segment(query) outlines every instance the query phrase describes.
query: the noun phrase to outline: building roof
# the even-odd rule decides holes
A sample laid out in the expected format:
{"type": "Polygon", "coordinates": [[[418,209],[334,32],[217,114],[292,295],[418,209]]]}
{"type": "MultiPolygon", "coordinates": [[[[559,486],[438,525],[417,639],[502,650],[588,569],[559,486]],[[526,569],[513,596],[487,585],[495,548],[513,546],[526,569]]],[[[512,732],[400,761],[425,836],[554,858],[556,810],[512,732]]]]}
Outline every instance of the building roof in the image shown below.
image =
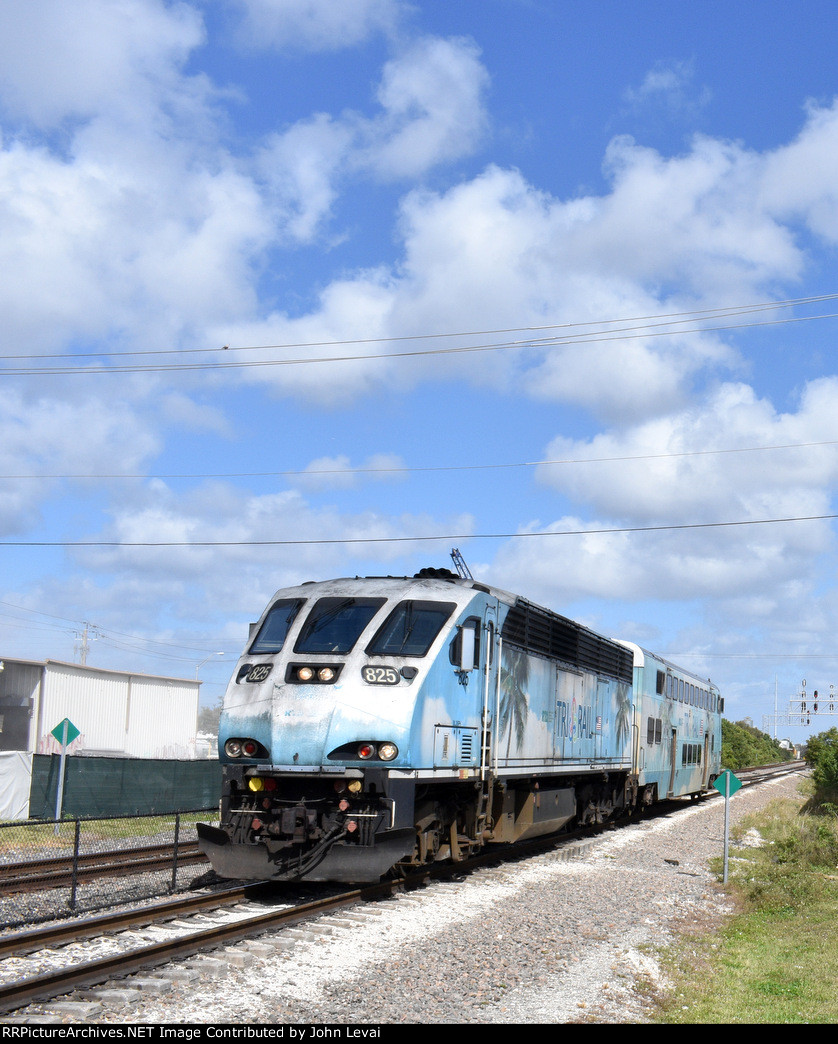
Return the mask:
{"type": "Polygon", "coordinates": [[[118,675],[127,677],[144,678],[154,681],[165,681],[197,686],[201,685],[200,680],[188,678],[149,674],[134,670],[129,671],[90,665],[83,665],[49,658],[43,661],[23,659],[14,657],[0,657],[0,664],[19,664],[44,668],[55,667],[70,668],[82,672],[118,675]]]}

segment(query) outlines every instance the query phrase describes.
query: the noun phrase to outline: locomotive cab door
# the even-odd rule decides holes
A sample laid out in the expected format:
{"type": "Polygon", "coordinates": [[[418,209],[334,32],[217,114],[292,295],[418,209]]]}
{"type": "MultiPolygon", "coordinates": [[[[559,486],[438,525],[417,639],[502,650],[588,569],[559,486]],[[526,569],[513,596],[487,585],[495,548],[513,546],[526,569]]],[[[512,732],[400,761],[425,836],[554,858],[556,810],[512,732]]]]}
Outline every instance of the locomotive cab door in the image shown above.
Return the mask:
{"type": "Polygon", "coordinates": [[[500,661],[499,648],[500,638],[497,626],[497,608],[493,605],[487,605],[484,613],[483,628],[483,653],[481,666],[483,685],[482,684],[481,741],[481,776],[485,777],[491,765],[494,747],[493,734],[495,719],[493,711],[496,690],[499,682],[499,665],[500,661]]]}
{"type": "Polygon", "coordinates": [[[491,713],[487,706],[490,669],[495,657],[495,630],[496,610],[489,606],[482,618],[477,615],[470,617],[459,626],[451,648],[450,659],[462,687],[458,701],[458,720],[435,724],[434,767],[483,768],[490,744],[491,713]]]}

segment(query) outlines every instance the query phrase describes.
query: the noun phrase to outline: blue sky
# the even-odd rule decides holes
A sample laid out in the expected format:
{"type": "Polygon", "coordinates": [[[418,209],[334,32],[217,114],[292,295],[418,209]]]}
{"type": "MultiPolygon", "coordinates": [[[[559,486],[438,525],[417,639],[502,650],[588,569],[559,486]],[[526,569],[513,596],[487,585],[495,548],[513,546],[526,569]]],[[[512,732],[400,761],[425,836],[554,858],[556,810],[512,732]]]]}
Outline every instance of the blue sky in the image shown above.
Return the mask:
{"type": "MultiPolygon", "coordinates": [[[[0,308],[4,329],[0,375],[0,656],[73,659],[87,623],[90,664],[203,678],[208,702],[218,697],[252,620],[283,584],[342,575],[410,574],[460,548],[475,576],[677,660],[720,685],[730,718],[762,721],[799,689],[838,686],[835,489],[838,472],[838,283],[838,78],[834,58],[838,17],[833,4],[476,0],[406,4],[398,0],[0,0],[0,308]]],[[[828,719],[779,730],[797,739],[833,724],[828,719]]]]}

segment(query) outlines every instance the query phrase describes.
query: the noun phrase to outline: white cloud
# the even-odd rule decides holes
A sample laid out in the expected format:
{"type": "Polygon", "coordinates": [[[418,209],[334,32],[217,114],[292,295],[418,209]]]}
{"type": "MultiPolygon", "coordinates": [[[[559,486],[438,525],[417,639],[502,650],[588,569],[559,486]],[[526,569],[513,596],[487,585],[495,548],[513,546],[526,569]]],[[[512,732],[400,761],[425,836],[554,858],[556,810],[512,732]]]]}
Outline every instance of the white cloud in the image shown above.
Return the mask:
{"type": "Polygon", "coordinates": [[[150,145],[140,167],[121,163],[112,154],[89,151],[68,163],[42,149],[16,144],[0,152],[0,260],[5,275],[0,291],[0,308],[5,316],[5,351],[15,353],[22,345],[59,347],[75,338],[96,339],[116,335],[147,347],[172,347],[186,334],[203,328],[206,321],[254,307],[251,281],[254,252],[264,245],[267,233],[264,210],[252,184],[228,165],[211,170],[188,162],[183,154],[160,141],[150,145]]]}
{"type": "Polygon", "coordinates": [[[806,123],[797,138],[786,146],[777,149],[766,157],[764,176],[760,185],[760,198],[763,206],[784,218],[802,217],[812,232],[832,243],[838,241],[838,100],[828,106],[809,105],[806,123]]]}
{"type": "Polygon", "coordinates": [[[658,533],[609,532],[615,527],[611,520],[563,516],[548,524],[531,526],[526,531],[538,535],[511,539],[498,553],[490,569],[491,581],[555,607],[594,598],[632,603],[641,602],[684,603],[694,599],[713,598],[721,615],[725,601],[770,595],[774,607],[786,600],[791,589],[798,593],[804,576],[809,590],[816,578],[813,554],[828,549],[830,538],[827,523],[794,523],[783,526],[760,526],[758,538],[750,527],[658,533]],[[549,531],[568,535],[542,536],[549,531]]]}
{"type": "MultiPolygon", "coordinates": [[[[232,156],[224,142],[216,94],[206,79],[185,74],[186,59],[202,40],[203,28],[193,8],[169,8],[153,0],[124,0],[97,23],[100,0],[85,0],[82,23],[69,49],[102,48],[121,71],[111,81],[133,97],[129,120],[99,78],[66,92],[62,110],[48,113],[22,65],[7,72],[6,91],[28,118],[57,121],[75,113],[85,121],[70,128],[63,151],[11,138],[0,154],[0,263],[7,275],[0,293],[10,352],[16,344],[59,348],[75,339],[115,338],[124,345],[271,344],[396,337],[419,332],[585,323],[758,299],[799,278],[807,259],[792,219],[799,215],[826,236],[838,227],[833,179],[818,173],[791,177],[829,157],[837,122],[832,109],[813,109],[798,140],[766,157],[711,138],[697,138],[685,155],[669,158],[620,138],[607,151],[610,192],[562,200],[539,190],[519,172],[495,167],[441,191],[413,190],[401,202],[402,257],[369,271],[347,271],[324,285],[316,308],[293,319],[264,307],[256,296],[256,275],[266,263],[279,274],[294,261],[287,248],[322,236],[349,177],[414,177],[473,150],[486,127],[487,74],[471,41],[423,37],[403,46],[381,72],[378,113],[315,114],[256,143],[251,156],[232,156]]],[[[734,352],[717,336],[696,334],[654,339],[620,338],[606,327],[606,340],[585,347],[529,348],[404,363],[371,359],[347,365],[338,388],[317,366],[249,370],[244,378],[325,403],[363,394],[386,380],[391,388],[444,377],[509,387],[537,398],[577,404],[610,417],[656,414],[687,398],[695,377],[737,364],[734,352]]],[[[51,12],[64,25],[54,5],[37,3],[15,39],[19,50],[32,49],[36,29],[51,12]]],[[[355,7],[351,16],[368,27],[393,7],[355,7]]],[[[283,9],[290,23],[317,12],[310,5],[283,9]]],[[[260,5],[251,15],[279,17],[278,5],[260,5]]],[[[368,344],[351,352],[372,357],[381,351],[368,344]]],[[[294,352],[267,353],[263,359],[292,357],[294,352]]]]}
{"type": "Polygon", "coordinates": [[[640,86],[627,88],[623,98],[635,112],[643,113],[649,110],[661,110],[671,117],[688,117],[693,119],[710,100],[710,92],[706,87],[698,89],[693,88],[695,71],[693,62],[680,60],[663,60],[656,63],[646,74],[640,86]]]}
{"type": "MultiPolygon", "coordinates": [[[[256,605],[260,609],[278,586],[344,573],[348,562],[363,570],[370,560],[380,563],[427,555],[427,542],[405,538],[474,531],[474,519],[465,513],[436,518],[433,514],[390,514],[373,509],[355,512],[335,507],[315,507],[297,490],[259,496],[225,482],[209,482],[182,494],[160,480],[140,487],[112,508],[110,522],[98,533],[89,532],[85,539],[119,543],[123,546],[72,549],[77,567],[103,578],[102,587],[115,589],[134,573],[154,588],[163,578],[200,588],[209,614],[238,612],[256,605]],[[193,546],[141,546],[163,542],[186,543],[193,546]]],[[[183,606],[191,615],[198,611],[195,606],[183,606]]]]}
{"type": "Polygon", "coordinates": [[[22,125],[6,127],[0,156],[0,265],[5,273],[0,295],[7,352],[61,347],[74,340],[144,341],[144,347],[175,346],[180,338],[202,328],[206,320],[253,307],[252,265],[271,235],[271,225],[253,181],[239,172],[238,162],[219,145],[217,98],[206,78],[185,73],[186,60],[203,39],[203,28],[195,8],[149,0],[81,0],[73,4],[35,0],[31,4],[0,7],[0,88],[6,108],[22,125]]]}
{"type": "MultiPolygon", "coordinates": [[[[4,96],[20,118],[44,128],[67,121],[60,136],[6,133],[0,156],[0,258],[5,277],[0,293],[6,350],[60,348],[74,340],[109,339],[110,345],[157,347],[201,343],[216,325],[225,344],[235,323],[255,325],[263,318],[254,288],[270,247],[272,268],[291,264],[282,249],[318,236],[347,177],[414,176],[470,150],[485,121],[480,99],[486,78],[472,45],[464,41],[421,40],[386,65],[381,93],[384,110],[370,117],[354,111],[334,117],[317,114],[256,143],[249,157],[230,152],[218,94],[206,79],[185,74],[186,60],[202,40],[203,29],[194,8],[165,6],[155,0],[124,0],[116,4],[80,0],[72,33],[67,5],[34,2],[11,32],[6,49],[25,55],[41,75],[30,74],[30,64],[9,62],[4,96]],[[104,74],[86,70],[93,53],[104,53],[104,74]],[[53,47],[62,55],[53,73],[46,70],[53,47]],[[43,58],[35,43],[47,21],[43,58]],[[66,83],[77,63],[83,70],[77,83],[66,83]],[[43,96],[39,87],[54,76],[43,96]]],[[[338,283],[322,295],[332,305],[345,295],[338,283]]],[[[348,317],[336,314],[336,338],[343,337],[348,317]]],[[[361,274],[351,285],[370,281],[361,274]]]]}
{"type": "Polygon", "coordinates": [[[357,465],[353,465],[348,455],[343,454],[335,457],[322,457],[312,461],[303,473],[288,477],[288,481],[293,485],[312,492],[334,489],[347,489],[354,488],[366,481],[390,481],[403,478],[404,461],[400,456],[393,454],[378,454],[370,456],[367,460],[357,465]]]}
{"type": "MultiPolygon", "coordinates": [[[[609,418],[657,415],[689,400],[696,378],[738,368],[738,356],[724,332],[666,333],[658,324],[650,330],[654,337],[638,337],[629,322],[623,332],[608,320],[679,313],[771,300],[780,286],[794,286],[806,271],[808,243],[796,222],[799,214],[824,237],[838,228],[834,179],[818,174],[797,179],[792,175],[838,143],[838,121],[830,110],[813,110],[799,140],[774,153],[760,154],[733,143],[698,136],[685,154],[669,158],[622,137],[611,142],[605,163],[613,186],[606,194],[560,200],[536,188],[519,172],[490,166],[482,174],[441,191],[413,190],[402,201],[400,230],[403,244],[401,261],[359,279],[344,277],[323,291],[320,308],[295,322],[298,330],[358,331],[356,291],[376,304],[369,337],[401,336],[408,333],[555,325],[560,339],[563,324],[588,324],[586,332],[602,331],[598,343],[564,348],[521,348],[448,360],[365,366],[359,389],[399,371],[407,383],[441,374],[509,387],[510,379],[525,393],[543,399],[576,403],[609,418]],[[345,323],[340,302],[349,305],[345,323]]],[[[288,373],[264,372],[258,376],[300,391],[310,383],[288,373]]]]}
{"type": "Polygon", "coordinates": [[[717,305],[747,301],[771,280],[796,278],[800,273],[803,257],[792,232],[758,204],[758,192],[763,171],[763,159],[737,145],[699,136],[687,155],[665,159],[653,150],[636,145],[631,139],[615,139],[607,151],[607,166],[614,188],[598,209],[597,219],[585,230],[583,249],[592,260],[600,262],[609,256],[637,279],[663,288],[678,284],[682,294],[691,292],[701,299],[710,297],[717,305]]]}
{"type": "Polygon", "coordinates": [[[239,38],[249,46],[256,48],[289,48],[310,51],[331,51],[358,45],[370,35],[377,32],[392,33],[410,7],[400,0],[279,0],[234,0],[234,5],[242,11],[244,17],[239,38]]]}
{"type": "Polygon", "coordinates": [[[406,52],[385,65],[377,95],[385,114],[381,119],[366,123],[367,136],[372,140],[357,162],[388,178],[418,177],[435,165],[471,154],[487,129],[487,116],[482,99],[488,84],[488,76],[480,61],[478,48],[471,41],[427,38],[412,44],[406,52]]]}
{"type": "Polygon", "coordinates": [[[726,385],[688,410],[657,417],[620,431],[605,432],[584,441],[557,437],[546,450],[546,459],[578,462],[540,468],[540,480],[582,506],[582,513],[528,526],[526,533],[565,532],[567,536],[530,536],[513,539],[501,549],[491,567],[493,579],[504,587],[514,583],[551,605],[593,598],[674,602],[709,597],[717,600],[717,612],[734,618],[748,604],[754,620],[770,618],[812,591],[820,578],[823,557],[835,550],[829,520],[774,522],[769,521],[831,514],[831,494],[838,479],[838,446],[826,444],[838,442],[838,377],[814,380],[804,388],[797,411],[781,414],[744,384],[726,385]],[[755,524],[716,526],[725,522],[755,524]]]}
{"type": "Polygon", "coordinates": [[[169,391],[161,395],[155,402],[156,410],[165,425],[196,432],[211,432],[228,438],[232,436],[233,430],[229,419],[219,408],[200,403],[181,392],[169,391]]]}
{"type": "Polygon", "coordinates": [[[191,109],[202,104],[207,82],[201,77],[183,77],[182,68],[192,50],[205,39],[199,13],[186,3],[168,4],[160,0],[72,0],[30,0],[0,5],[0,86],[4,107],[15,116],[50,129],[68,118],[91,119],[105,112],[132,120],[136,112],[146,110],[150,100],[164,97],[182,111],[187,100],[191,109]]]}
{"type": "Polygon", "coordinates": [[[0,391],[0,416],[2,420],[2,437],[0,441],[0,471],[3,475],[3,495],[0,499],[0,534],[7,535],[23,531],[38,522],[43,505],[56,492],[57,480],[48,476],[112,474],[130,474],[142,471],[151,455],[161,450],[162,438],[150,428],[127,398],[119,394],[109,401],[90,395],[69,402],[44,394],[29,398],[15,389],[5,388],[0,391]]]}
{"type": "Polygon", "coordinates": [[[483,99],[488,80],[474,44],[466,40],[421,39],[385,64],[377,94],[381,112],[371,116],[355,111],[345,111],[338,116],[319,113],[270,136],[256,154],[255,171],[275,209],[280,240],[308,242],[322,233],[342,187],[351,179],[366,178],[393,180],[422,178],[430,169],[471,154],[488,128],[483,99]]]}
{"type": "MultiPolygon", "coordinates": [[[[725,521],[818,514],[828,510],[830,492],[838,478],[838,446],[806,444],[838,442],[838,378],[822,378],[805,386],[797,413],[779,414],[769,400],[759,399],[747,384],[728,384],[688,408],[653,418],[622,431],[603,432],[588,440],[556,439],[546,449],[546,460],[601,460],[595,463],[557,465],[540,469],[540,480],[605,516],[637,524],[725,521]],[[764,450],[760,447],[791,447],[802,444],[803,449],[764,450]]],[[[789,530],[804,539],[809,529],[789,530]]]]}
{"type": "Polygon", "coordinates": [[[327,218],[338,195],[337,181],[343,176],[347,156],[352,146],[353,128],[324,114],[320,114],[307,121],[298,123],[282,133],[273,135],[257,153],[256,162],[257,176],[264,180],[278,213],[278,228],[293,240],[308,242],[320,233],[322,222],[327,218]]]}

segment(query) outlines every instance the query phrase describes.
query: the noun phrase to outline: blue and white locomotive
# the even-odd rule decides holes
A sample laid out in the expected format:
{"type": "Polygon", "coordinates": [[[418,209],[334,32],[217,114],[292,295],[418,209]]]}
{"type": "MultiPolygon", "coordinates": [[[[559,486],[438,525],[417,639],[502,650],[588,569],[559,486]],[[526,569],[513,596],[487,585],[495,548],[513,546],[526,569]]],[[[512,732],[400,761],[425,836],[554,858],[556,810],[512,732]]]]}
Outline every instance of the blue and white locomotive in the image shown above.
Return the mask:
{"type": "Polygon", "coordinates": [[[442,569],[428,569],[412,577],[374,577],[312,582],[278,591],[252,633],[224,697],[218,742],[224,777],[219,825],[199,824],[199,841],[219,876],[248,880],[371,881],[396,868],[417,867],[440,859],[460,860],[490,844],[505,844],[556,832],[571,823],[601,822],[615,813],[664,798],[705,793],[720,772],[722,700],[713,685],[631,644],[615,642],[527,600],[442,569]]]}

